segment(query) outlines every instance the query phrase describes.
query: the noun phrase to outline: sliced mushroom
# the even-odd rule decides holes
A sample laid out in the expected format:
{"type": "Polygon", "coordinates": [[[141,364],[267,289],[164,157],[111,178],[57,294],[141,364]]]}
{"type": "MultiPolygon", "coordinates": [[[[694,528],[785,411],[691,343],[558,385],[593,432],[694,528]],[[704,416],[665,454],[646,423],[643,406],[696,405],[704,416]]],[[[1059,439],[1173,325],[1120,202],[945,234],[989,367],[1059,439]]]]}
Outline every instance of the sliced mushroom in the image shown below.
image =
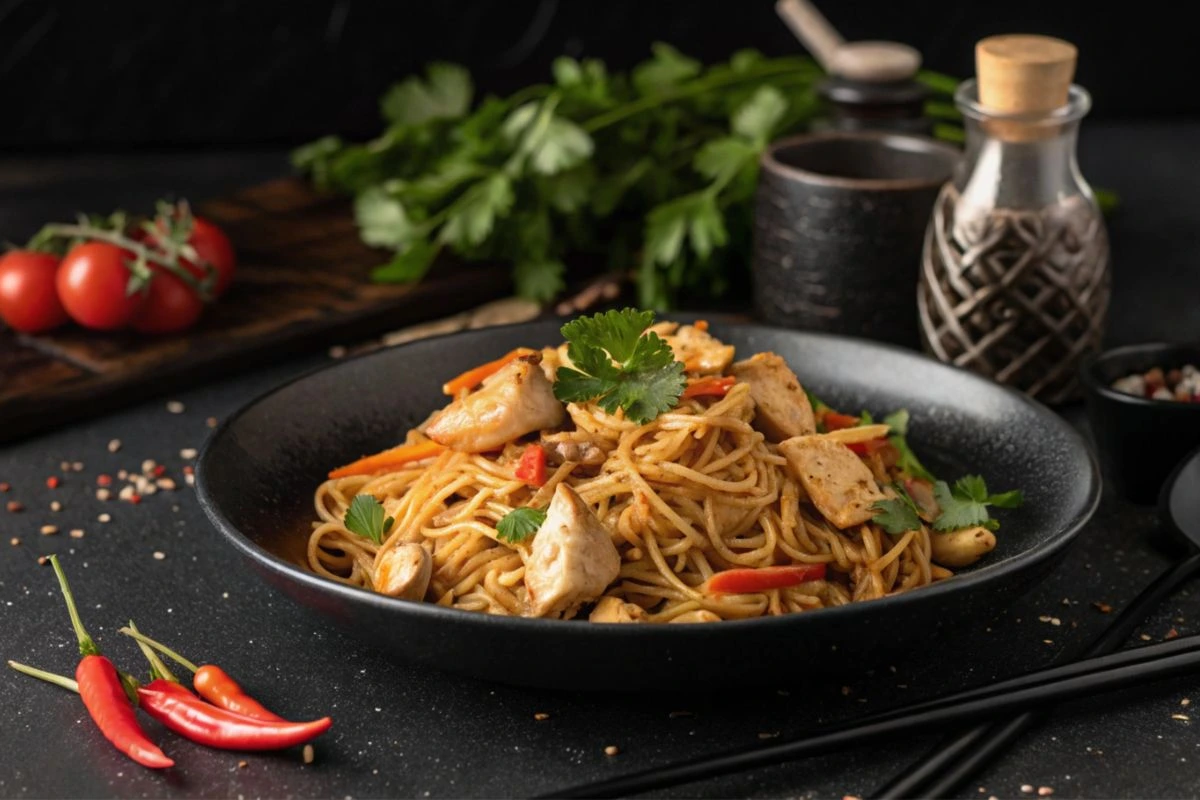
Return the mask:
{"type": "Polygon", "coordinates": [[[377,592],[402,599],[416,601],[423,600],[432,576],[433,561],[428,551],[419,544],[407,543],[391,548],[377,559],[373,581],[377,592]]]}
{"type": "Polygon", "coordinates": [[[541,436],[541,443],[546,453],[548,464],[557,465],[567,462],[576,463],[585,466],[598,466],[604,463],[607,457],[606,453],[594,443],[576,441],[571,438],[572,433],[554,433],[541,436]]]}
{"type": "Polygon", "coordinates": [[[600,599],[589,616],[589,621],[595,623],[635,623],[643,621],[645,617],[645,612],[640,606],[625,601],[617,597],[607,596],[600,599]]]}
{"type": "Polygon", "coordinates": [[[972,527],[944,533],[935,531],[931,533],[931,555],[933,561],[947,567],[964,567],[973,563],[996,547],[996,537],[991,531],[983,527],[972,527]]]}
{"type": "Polygon", "coordinates": [[[717,622],[722,618],[713,612],[706,609],[697,609],[683,613],[670,620],[669,623],[682,623],[680,624],[717,622]]]}

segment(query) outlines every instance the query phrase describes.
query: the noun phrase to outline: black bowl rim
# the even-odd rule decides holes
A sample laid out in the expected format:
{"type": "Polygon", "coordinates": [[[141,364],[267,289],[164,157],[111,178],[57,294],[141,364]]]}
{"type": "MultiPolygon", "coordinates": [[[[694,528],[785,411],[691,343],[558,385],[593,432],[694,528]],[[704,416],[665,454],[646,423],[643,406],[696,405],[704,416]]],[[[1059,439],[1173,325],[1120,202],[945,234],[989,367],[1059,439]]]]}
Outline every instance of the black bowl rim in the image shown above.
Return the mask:
{"type": "Polygon", "coordinates": [[[1188,409],[1182,413],[1200,412],[1200,403],[1186,403],[1181,401],[1145,398],[1118,391],[1107,384],[1096,374],[1098,367],[1108,362],[1125,356],[1146,355],[1169,351],[1189,351],[1195,354],[1197,362],[1200,362],[1200,345],[1184,342],[1173,342],[1160,341],[1123,345],[1098,352],[1085,359],[1080,368],[1081,379],[1089,392],[1113,401],[1133,406],[1151,409],[1188,409]]]}
{"type": "Polygon", "coordinates": [[[954,167],[962,158],[962,153],[956,147],[928,136],[912,133],[885,131],[825,131],[785,137],[774,141],[765,149],[761,158],[761,166],[766,171],[815,185],[862,191],[906,191],[939,188],[952,178],[954,167]],[[829,175],[784,163],[776,156],[780,150],[801,145],[830,141],[860,141],[886,143],[894,140],[908,142],[918,145],[918,149],[926,155],[936,152],[952,157],[951,168],[946,177],[936,178],[858,178],[829,175]]]}
{"type": "Polygon", "coordinates": [[[1192,537],[1185,532],[1177,522],[1170,508],[1170,501],[1175,489],[1176,485],[1185,469],[1194,462],[1200,460],[1200,446],[1192,450],[1173,467],[1160,489],[1157,506],[1159,517],[1171,530],[1175,534],[1184,540],[1196,544],[1192,537]]]}
{"type": "MultiPolygon", "coordinates": [[[[414,614],[447,624],[485,625],[574,636],[646,637],[683,639],[706,634],[711,625],[592,625],[560,620],[494,615],[398,599],[333,581],[288,562],[255,543],[223,515],[209,492],[206,462],[213,445],[246,413],[263,401],[293,385],[323,371],[360,360],[384,357],[404,347],[543,324],[549,320],[535,320],[433,336],[360,354],[315,367],[252,398],[220,422],[204,442],[196,461],[195,484],[198,500],[210,522],[235,549],[275,575],[308,589],[355,604],[360,603],[385,611],[414,614]]],[[[1053,557],[1069,545],[1095,513],[1100,501],[1102,487],[1097,459],[1080,433],[1048,408],[1014,389],[1000,385],[964,368],[939,362],[911,349],[863,338],[784,328],[753,322],[722,322],[733,327],[787,332],[811,338],[865,345],[911,358],[926,358],[940,368],[956,371],[992,390],[1003,392],[1061,429],[1087,457],[1087,494],[1082,507],[1059,535],[999,563],[912,591],[863,603],[852,603],[807,613],[722,621],[720,627],[730,632],[756,626],[763,629],[792,627],[816,613],[832,624],[837,613],[850,620],[878,602],[894,608],[926,604],[977,586],[1006,578],[1053,557]]],[[[661,318],[681,322],[703,317],[698,314],[666,314],[661,318]]]]}

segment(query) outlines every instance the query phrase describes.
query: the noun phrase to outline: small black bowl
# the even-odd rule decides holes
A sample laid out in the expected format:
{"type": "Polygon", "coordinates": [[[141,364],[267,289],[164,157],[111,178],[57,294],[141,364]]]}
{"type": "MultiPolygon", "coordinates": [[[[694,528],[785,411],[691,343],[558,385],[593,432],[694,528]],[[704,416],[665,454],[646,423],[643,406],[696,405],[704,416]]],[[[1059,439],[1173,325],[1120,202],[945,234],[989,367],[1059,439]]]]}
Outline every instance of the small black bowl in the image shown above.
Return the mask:
{"type": "Polygon", "coordinates": [[[1200,404],[1148,399],[1124,393],[1111,387],[1115,380],[1133,373],[1142,373],[1156,366],[1166,371],[1189,364],[1200,365],[1200,346],[1178,343],[1150,343],[1120,347],[1101,352],[1085,362],[1081,368],[1089,421],[1098,449],[1102,469],[1118,493],[1134,503],[1150,505],[1155,503],[1166,478],[1187,454],[1200,445],[1200,404]]]}

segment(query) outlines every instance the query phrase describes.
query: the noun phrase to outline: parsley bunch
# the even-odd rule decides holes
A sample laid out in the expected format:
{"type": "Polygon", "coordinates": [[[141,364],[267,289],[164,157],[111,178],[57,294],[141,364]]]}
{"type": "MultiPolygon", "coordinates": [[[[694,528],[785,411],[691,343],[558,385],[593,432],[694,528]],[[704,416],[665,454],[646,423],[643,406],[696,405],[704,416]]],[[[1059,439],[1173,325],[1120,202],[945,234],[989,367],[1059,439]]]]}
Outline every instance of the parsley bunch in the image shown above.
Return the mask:
{"type": "MultiPolygon", "coordinates": [[[[744,262],[750,246],[752,202],[762,150],[778,135],[803,129],[818,111],[815,85],[823,74],[812,60],[799,57],[768,58],[753,50],[738,51],[728,62],[707,66],[660,42],[650,58],[626,74],[611,74],[601,60],[560,58],[553,63],[553,83],[527,87],[506,98],[487,97],[475,104],[472,78],[463,67],[442,63],[429,64],[424,77],[410,77],[389,89],[379,104],[387,128],[375,140],[355,145],[330,135],[295,150],[292,161],[317,184],[355,195],[355,214],[364,243],[394,251],[391,260],[372,273],[377,282],[419,281],[443,250],[468,259],[511,263],[518,294],[544,302],[563,289],[567,252],[602,254],[615,272],[636,268],[641,306],[666,309],[684,299],[702,302],[748,286],[744,262]]],[[[953,80],[942,80],[939,89],[953,88],[953,80]]]]}

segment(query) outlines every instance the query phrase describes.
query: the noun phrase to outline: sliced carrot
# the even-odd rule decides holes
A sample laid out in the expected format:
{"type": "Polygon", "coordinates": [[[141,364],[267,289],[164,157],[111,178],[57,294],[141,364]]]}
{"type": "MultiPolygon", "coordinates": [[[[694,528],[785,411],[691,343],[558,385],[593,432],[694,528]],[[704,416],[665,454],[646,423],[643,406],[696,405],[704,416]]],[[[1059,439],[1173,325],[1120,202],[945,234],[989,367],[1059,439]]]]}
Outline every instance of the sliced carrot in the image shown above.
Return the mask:
{"type": "Polygon", "coordinates": [[[706,584],[709,592],[714,594],[731,593],[754,593],[779,588],[784,588],[811,581],[824,579],[826,574],[826,564],[813,564],[786,565],[757,568],[735,568],[719,572],[710,577],[706,584]]]}
{"type": "Polygon", "coordinates": [[[707,320],[698,320],[693,323],[693,327],[702,332],[706,332],[709,328],[709,324],[707,320]]]}
{"type": "Polygon", "coordinates": [[[425,441],[414,444],[401,445],[361,459],[331,471],[328,477],[332,479],[358,475],[366,475],[394,468],[405,464],[435,456],[446,450],[444,446],[432,441],[425,441]]]}
{"type": "Polygon", "coordinates": [[[511,351],[500,358],[476,367],[461,374],[444,384],[443,389],[444,394],[454,396],[465,389],[472,389],[497,372],[512,361],[520,357],[533,354],[537,351],[524,347],[520,347],[511,351]]]}
{"type": "Polygon", "coordinates": [[[859,426],[861,418],[828,410],[823,414],[822,419],[827,430],[831,431],[859,426]]]}
{"type": "Polygon", "coordinates": [[[701,396],[711,396],[724,397],[736,382],[736,378],[731,376],[721,377],[713,376],[701,378],[690,382],[681,395],[683,399],[701,396]]]}

